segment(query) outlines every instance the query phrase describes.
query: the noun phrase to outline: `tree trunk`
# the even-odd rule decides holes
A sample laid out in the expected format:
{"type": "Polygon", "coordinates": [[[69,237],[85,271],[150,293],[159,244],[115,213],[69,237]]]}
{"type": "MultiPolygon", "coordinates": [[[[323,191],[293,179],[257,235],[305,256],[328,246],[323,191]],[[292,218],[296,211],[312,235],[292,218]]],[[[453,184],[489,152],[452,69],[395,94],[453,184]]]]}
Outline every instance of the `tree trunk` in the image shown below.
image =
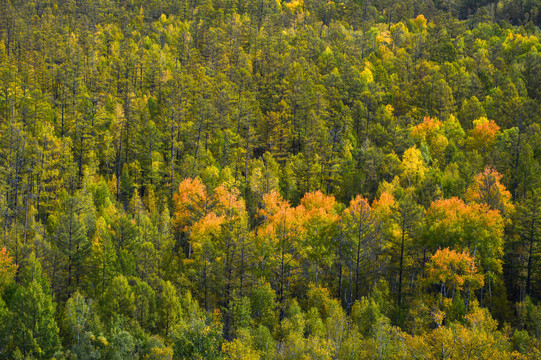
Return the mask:
{"type": "Polygon", "coordinates": [[[405,234],[406,218],[404,214],[403,215],[402,228],[401,249],[400,253],[399,274],[398,295],[398,305],[400,306],[402,303],[402,289],[403,267],[404,248],[405,244],[405,234]]]}
{"type": "Polygon", "coordinates": [[[532,266],[532,257],[533,249],[534,237],[534,233],[535,219],[532,219],[532,222],[530,230],[529,251],[527,270],[526,292],[527,295],[530,295],[531,280],[532,266]]]}

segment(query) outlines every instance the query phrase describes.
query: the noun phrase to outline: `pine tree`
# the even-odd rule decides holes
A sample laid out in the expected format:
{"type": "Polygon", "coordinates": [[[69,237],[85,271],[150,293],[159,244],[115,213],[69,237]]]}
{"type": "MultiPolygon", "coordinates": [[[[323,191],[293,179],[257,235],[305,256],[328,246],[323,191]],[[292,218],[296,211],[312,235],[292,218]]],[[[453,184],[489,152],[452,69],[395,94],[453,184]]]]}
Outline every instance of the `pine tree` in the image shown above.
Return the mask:
{"type": "Polygon", "coordinates": [[[524,256],[526,260],[526,279],[524,291],[526,296],[531,296],[533,291],[532,281],[535,277],[536,262],[538,257],[538,246],[541,234],[541,196],[538,190],[533,190],[517,207],[517,229],[520,235],[523,246],[524,256]]]}
{"type": "Polygon", "coordinates": [[[13,317],[11,321],[12,325],[14,347],[18,348],[23,354],[31,355],[41,359],[46,359],[51,358],[60,345],[59,329],[55,320],[55,306],[52,295],[49,292],[49,285],[47,280],[43,277],[39,263],[32,255],[28,266],[23,277],[23,284],[18,287],[9,304],[10,309],[13,317]]]}

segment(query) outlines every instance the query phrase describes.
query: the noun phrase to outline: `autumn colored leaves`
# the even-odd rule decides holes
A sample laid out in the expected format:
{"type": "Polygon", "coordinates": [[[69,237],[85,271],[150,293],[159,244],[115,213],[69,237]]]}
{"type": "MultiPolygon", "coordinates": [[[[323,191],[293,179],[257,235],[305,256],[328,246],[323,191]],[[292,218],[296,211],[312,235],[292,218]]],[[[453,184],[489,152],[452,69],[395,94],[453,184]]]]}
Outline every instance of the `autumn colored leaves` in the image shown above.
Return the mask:
{"type": "MultiPolygon", "coordinates": [[[[372,204],[360,195],[352,199],[347,207],[320,191],[307,192],[295,207],[275,191],[263,194],[258,202],[255,216],[250,220],[244,201],[234,186],[224,183],[212,189],[207,187],[198,178],[182,180],[175,198],[174,224],[186,238],[184,264],[195,272],[204,292],[204,302],[207,308],[221,303],[224,307],[234,294],[245,292],[247,283],[259,279],[270,282],[277,296],[282,315],[288,298],[301,296],[307,283],[331,288],[343,302],[352,304],[366,293],[366,287],[372,287],[384,271],[396,274],[395,290],[401,305],[403,293],[403,277],[418,265],[418,254],[425,253],[425,261],[414,271],[423,273],[428,291],[433,284],[444,297],[454,298],[461,291],[463,299],[492,281],[502,273],[503,233],[507,217],[513,209],[509,193],[500,182],[501,176],[494,170],[488,168],[475,177],[463,200],[455,197],[433,201],[426,210],[415,202],[411,191],[396,184],[389,184],[372,204]]],[[[415,165],[416,149],[404,154],[404,173],[410,172],[411,177],[405,179],[407,183],[419,174],[419,165],[415,165]]],[[[438,126],[435,122],[425,121],[425,127],[438,126]]]]}

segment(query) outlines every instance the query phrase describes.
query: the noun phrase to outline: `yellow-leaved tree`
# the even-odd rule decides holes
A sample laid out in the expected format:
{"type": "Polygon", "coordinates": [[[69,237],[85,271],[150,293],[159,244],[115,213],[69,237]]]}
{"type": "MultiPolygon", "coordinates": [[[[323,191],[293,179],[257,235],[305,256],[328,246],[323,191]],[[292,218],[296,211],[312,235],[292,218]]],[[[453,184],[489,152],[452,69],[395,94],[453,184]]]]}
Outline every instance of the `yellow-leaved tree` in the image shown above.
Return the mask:
{"type": "Polygon", "coordinates": [[[304,250],[303,241],[305,233],[303,226],[306,211],[303,206],[293,207],[276,192],[272,192],[263,196],[262,208],[258,211],[263,223],[257,230],[258,254],[261,265],[262,275],[266,275],[271,278],[271,282],[277,291],[280,308],[280,318],[284,318],[285,310],[285,301],[290,290],[297,282],[299,269],[299,261],[304,250]]]}

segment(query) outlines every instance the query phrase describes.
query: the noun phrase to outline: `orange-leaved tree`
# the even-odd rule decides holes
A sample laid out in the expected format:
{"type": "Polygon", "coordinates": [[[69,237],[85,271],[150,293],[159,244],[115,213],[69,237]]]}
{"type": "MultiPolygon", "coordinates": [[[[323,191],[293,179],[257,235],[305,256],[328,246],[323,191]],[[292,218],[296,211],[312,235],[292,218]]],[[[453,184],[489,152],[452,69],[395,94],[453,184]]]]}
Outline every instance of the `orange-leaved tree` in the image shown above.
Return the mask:
{"type": "Polygon", "coordinates": [[[470,132],[470,136],[469,140],[470,146],[474,149],[478,150],[479,152],[484,153],[491,149],[494,143],[500,127],[492,120],[489,121],[486,117],[482,117],[478,119],[473,121],[474,128],[470,132]]]}
{"type": "Polygon", "coordinates": [[[263,220],[261,225],[257,230],[259,259],[261,263],[261,270],[264,275],[268,272],[277,291],[280,304],[280,317],[284,318],[285,302],[289,286],[295,284],[299,266],[299,261],[303,248],[303,238],[305,232],[303,226],[306,211],[304,206],[293,207],[276,192],[271,192],[263,196],[262,208],[258,211],[263,220]]]}
{"type": "Polygon", "coordinates": [[[475,176],[473,182],[468,189],[465,195],[465,199],[470,203],[485,204],[492,209],[497,210],[506,218],[513,209],[513,205],[511,201],[511,194],[501,182],[502,175],[495,170],[487,166],[484,171],[475,176]]]}
{"type": "Polygon", "coordinates": [[[466,285],[472,290],[476,290],[484,285],[484,280],[483,275],[479,273],[472,256],[465,250],[461,252],[444,248],[436,251],[427,267],[427,271],[426,280],[428,285],[438,285],[440,289],[440,293],[445,297],[454,297],[456,292],[464,291],[466,285]]]}
{"type": "Polygon", "coordinates": [[[304,222],[304,227],[306,230],[306,239],[303,254],[303,267],[306,272],[311,275],[313,282],[317,284],[320,280],[321,276],[328,272],[332,267],[338,244],[336,235],[338,215],[336,209],[337,205],[334,196],[324,195],[319,189],[318,191],[306,193],[301,200],[298,211],[305,213],[304,222]]]}
{"type": "Polygon", "coordinates": [[[433,160],[437,160],[441,162],[444,160],[445,150],[449,143],[448,139],[443,134],[444,130],[441,121],[429,117],[425,117],[422,123],[415,125],[411,130],[411,136],[414,140],[416,145],[420,148],[427,145],[430,149],[430,153],[433,160]]]}
{"type": "Polygon", "coordinates": [[[188,178],[180,182],[178,192],[174,194],[174,202],[175,206],[174,219],[174,223],[180,231],[185,231],[199,219],[205,215],[208,203],[208,198],[206,188],[199,178],[194,179],[188,178]]]}
{"type": "Polygon", "coordinates": [[[17,264],[14,263],[12,258],[4,246],[0,251],[0,296],[5,286],[9,285],[14,279],[17,271],[17,264]]]}
{"type": "MultiPolygon", "coordinates": [[[[468,204],[454,196],[453,198],[434,201],[426,212],[424,233],[427,249],[434,251],[445,246],[458,251],[469,251],[473,259],[479,263],[482,273],[485,277],[490,289],[490,285],[496,277],[502,273],[504,221],[498,210],[490,209],[487,205],[474,203],[468,204]]],[[[466,306],[469,300],[470,288],[467,293],[466,306]]]]}
{"type": "Polygon", "coordinates": [[[210,297],[211,280],[213,284],[212,288],[216,290],[215,298],[222,306],[226,306],[230,298],[233,285],[235,264],[238,259],[242,263],[245,259],[244,249],[247,238],[247,218],[244,200],[240,198],[238,190],[225,184],[221,184],[209,193],[203,183],[198,179],[186,179],[179,185],[179,193],[175,195],[175,204],[176,208],[174,222],[177,227],[185,236],[189,246],[188,259],[184,261],[186,265],[193,266],[204,290],[204,306],[208,310],[210,297]]]}
{"type": "Polygon", "coordinates": [[[504,224],[503,219],[499,211],[491,209],[486,204],[467,204],[459,198],[453,198],[434,201],[426,212],[425,221],[425,240],[429,249],[434,250],[444,247],[459,250],[469,250],[474,257],[479,257],[480,263],[484,271],[489,271],[501,274],[501,258],[503,254],[503,238],[504,224]]]}

